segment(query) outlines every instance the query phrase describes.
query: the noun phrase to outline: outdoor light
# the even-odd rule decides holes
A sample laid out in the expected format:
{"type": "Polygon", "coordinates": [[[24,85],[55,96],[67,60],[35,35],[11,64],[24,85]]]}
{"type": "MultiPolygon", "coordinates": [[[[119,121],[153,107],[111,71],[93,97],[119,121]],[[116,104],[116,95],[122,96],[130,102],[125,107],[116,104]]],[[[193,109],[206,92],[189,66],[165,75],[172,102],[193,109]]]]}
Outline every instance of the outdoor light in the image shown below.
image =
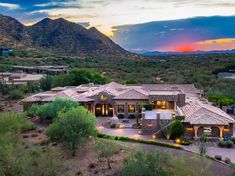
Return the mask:
{"type": "Polygon", "coordinates": [[[182,141],[180,139],[176,139],[176,143],[178,144],[182,141]]]}
{"type": "Polygon", "coordinates": [[[156,135],[152,135],[152,139],[156,139],[156,135]]]}
{"type": "Polygon", "coordinates": [[[138,134],[141,134],[142,133],[140,129],[138,132],[138,134]]]}
{"type": "Polygon", "coordinates": [[[120,128],[124,128],[125,127],[124,124],[120,124],[119,127],[120,128]]]}

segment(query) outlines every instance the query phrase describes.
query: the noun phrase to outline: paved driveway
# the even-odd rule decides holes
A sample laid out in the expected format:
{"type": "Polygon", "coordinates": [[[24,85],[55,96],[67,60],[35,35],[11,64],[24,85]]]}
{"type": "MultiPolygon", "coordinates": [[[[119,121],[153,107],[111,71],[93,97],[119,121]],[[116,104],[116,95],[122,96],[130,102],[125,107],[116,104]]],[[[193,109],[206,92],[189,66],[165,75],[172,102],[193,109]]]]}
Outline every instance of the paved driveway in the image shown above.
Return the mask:
{"type": "MultiPolygon", "coordinates": [[[[234,164],[235,162],[235,149],[221,148],[215,146],[211,146],[207,148],[207,155],[212,156],[210,157],[214,157],[216,155],[221,155],[223,160],[226,158],[230,158],[230,159],[234,164]]],[[[194,145],[189,145],[191,146],[183,146],[184,149],[191,151],[196,152],[198,153],[199,151],[198,146],[194,145]]]]}

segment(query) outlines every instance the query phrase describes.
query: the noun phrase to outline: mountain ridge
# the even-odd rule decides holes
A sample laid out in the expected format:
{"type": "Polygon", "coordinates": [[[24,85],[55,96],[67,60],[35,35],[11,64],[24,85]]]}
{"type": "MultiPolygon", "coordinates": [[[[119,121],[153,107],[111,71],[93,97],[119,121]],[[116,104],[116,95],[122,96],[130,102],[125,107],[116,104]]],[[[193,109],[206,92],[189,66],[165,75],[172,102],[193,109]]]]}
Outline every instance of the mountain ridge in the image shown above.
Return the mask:
{"type": "Polygon", "coordinates": [[[49,51],[53,53],[74,56],[99,56],[129,58],[138,56],[135,54],[133,54],[125,50],[115,43],[109,38],[100,32],[94,27],[87,29],[80,25],[66,20],[62,18],[60,18],[53,20],[49,18],[45,18],[35,24],[31,26],[26,26],[21,23],[12,17],[6,16],[0,14],[0,24],[5,24],[0,26],[0,45],[4,47],[18,48],[23,49],[33,49],[45,51],[49,51]]]}

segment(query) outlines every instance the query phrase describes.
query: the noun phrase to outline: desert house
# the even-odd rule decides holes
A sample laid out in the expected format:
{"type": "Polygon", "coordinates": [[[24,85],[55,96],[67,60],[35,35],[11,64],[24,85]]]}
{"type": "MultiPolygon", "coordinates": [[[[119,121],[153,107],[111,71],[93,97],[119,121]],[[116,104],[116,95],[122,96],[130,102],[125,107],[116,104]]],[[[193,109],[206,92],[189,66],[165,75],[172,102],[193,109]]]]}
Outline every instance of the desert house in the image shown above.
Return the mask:
{"type": "Polygon", "coordinates": [[[203,135],[207,135],[211,137],[220,138],[233,135],[233,124],[235,120],[219,108],[212,106],[206,99],[202,97],[203,93],[192,84],[154,84],[132,85],[124,85],[114,82],[103,85],[86,84],[75,87],[58,87],[46,92],[33,95],[26,98],[22,101],[25,109],[29,108],[32,104],[41,104],[54,101],[57,98],[68,98],[78,102],[84,106],[98,118],[101,117],[111,117],[115,116],[129,118],[136,118],[141,117],[142,129],[142,134],[154,134],[171,122],[178,116],[184,117],[183,122],[184,123],[187,135],[192,138],[197,138],[203,135]],[[143,108],[146,104],[151,106],[151,109],[147,109],[143,108]]]}

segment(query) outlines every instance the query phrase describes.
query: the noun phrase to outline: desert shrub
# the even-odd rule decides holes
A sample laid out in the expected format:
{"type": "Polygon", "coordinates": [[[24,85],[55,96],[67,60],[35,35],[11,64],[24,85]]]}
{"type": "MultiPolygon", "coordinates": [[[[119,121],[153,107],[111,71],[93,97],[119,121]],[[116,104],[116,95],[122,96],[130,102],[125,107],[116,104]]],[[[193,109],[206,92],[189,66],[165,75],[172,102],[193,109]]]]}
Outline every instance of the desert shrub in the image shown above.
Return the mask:
{"type": "Polygon", "coordinates": [[[128,157],[127,163],[124,164],[121,175],[124,176],[143,176],[162,175],[167,175],[169,174],[167,169],[166,169],[170,164],[170,160],[169,155],[160,153],[158,150],[156,150],[150,153],[146,153],[139,151],[138,151],[132,155],[129,159],[128,157]]]}
{"type": "Polygon", "coordinates": [[[60,112],[58,117],[53,124],[50,125],[46,133],[49,137],[51,141],[62,143],[64,147],[67,151],[71,152],[72,156],[74,156],[79,145],[83,144],[89,136],[94,136],[96,133],[96,120],[94,116],[86,109],[84,107],[80,106],[81,107],[73,108],[71,109],[66,112],[60,112]]]}
{"type": "Polygon", "coordinates": [[[118,117],[120,119],[124,119],[125,117],[125,115],[123,114],[118,114],[117,118],[118,117]]]}
{"type": "Polygon", "coordinates": [[[9,99],[14,100],[18,100],[23,98],[23,92],[19,90],[15,89],[9,92],[9,99]]]}
{"type": "Polygon", "coordinates": [[[180,138],[184,133],[184,125],[178,120],[174,121],[171,125],[172,131],[172,137],[173,139],[178,138],[180,138]]]}
{"type": "Polygon", "coordinates": [[[50,119],[52,120],[58,117],[59,112],[65,112],[71,109],[71,108],[78,107],[79,105],[78,103],[74,101],[69,99],[65,99],[57,98],[56,100],[51,103],[49,103],[42,105],[35,105],[28,109],[27,114],[31,116],[31,117],[36,116],[37,116],[43,119],[50,119]]]}
{"type": "Polygon", "coordinates": [[[24,130],[30,130],[34,128],[34,126],[31,122],[27,120],[25,114],[23,113],[0,113],[0,134],[4,134],[8,132],[12,132],[16,133],[21,131],[24,130]]]}
{"type": "Polygon", "coordinates": [[[0,154],[1,158],[0,163],[0,175],[6,176],[4,175],[30,176],[40,175],[49,176],[56,176],[61,171],[62,165],[58,156],[52,150],[46,149],[42,149],[36,146],[29,146],[31,147],[26,146],[24,141],[22,140],[20,135],[9,132],[8,133],[0,135],[0,154]]]}
{"type": "Polygon", "coordinates": [[[99,157],[103,157],[106,158],[108,167],[108,169],[111,169],[110,159],[113,155],[118,153],[120,150],[121,149],[119,145],[118,145],[113,142],[109,141],[104,141],[104,140],[102,141],[98,141],[96,144],[96,146],[98,150],[99,157]]]}
{"type": "Polygon", "coordinates": [[[170,163],[171,166],[167,168],[171,171],[169,175],[180,176],[186,175],[189,176],[209,176],[214,175],[209,171],[211,171],[209,161],[208,163],[207,159],[199,157],[182,155],[183,156],[176,156],[171,158],[170,163]]]}

